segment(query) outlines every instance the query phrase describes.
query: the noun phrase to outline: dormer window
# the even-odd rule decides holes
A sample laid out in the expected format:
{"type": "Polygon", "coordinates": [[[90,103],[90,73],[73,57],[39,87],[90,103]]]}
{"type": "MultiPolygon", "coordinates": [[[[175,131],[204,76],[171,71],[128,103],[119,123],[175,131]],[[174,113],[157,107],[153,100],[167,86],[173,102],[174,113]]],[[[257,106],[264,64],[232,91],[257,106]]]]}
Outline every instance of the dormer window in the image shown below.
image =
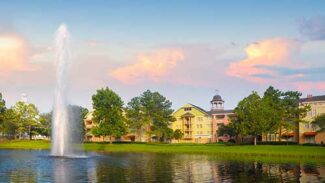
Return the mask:
{"type": "Polygon", "coordinates": [[[186,107],[185,106],[184,111],[191,111],[191,107],[186,107]]]}

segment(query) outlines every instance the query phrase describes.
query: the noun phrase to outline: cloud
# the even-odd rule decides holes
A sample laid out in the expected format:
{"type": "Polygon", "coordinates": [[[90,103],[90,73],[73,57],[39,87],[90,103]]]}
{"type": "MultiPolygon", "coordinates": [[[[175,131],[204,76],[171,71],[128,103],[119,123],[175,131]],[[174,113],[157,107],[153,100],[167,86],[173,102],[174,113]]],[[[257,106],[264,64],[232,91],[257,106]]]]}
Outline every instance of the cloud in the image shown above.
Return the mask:
{"type": "Polygon", "coordinates": [[[304,18],[302,18],[297,21],[298,23],[298,28],[300,33],[304,36],[311,40],[325,40],[325,17],[323,16],[316,16],[308,19],[304,18]]]}
{"type": "Polygon", "coordinates": [[[38,63],[36,64],[43,63],[52,62],[54,57],[54,48],[50,46],[33,46],[31,49],[31,53],[30,62],[33,63],[38,63]]]}
{"type": "Polygon", "coordinates": [[[14,34],[0,34],[0,65],[1,65],[0,69],[1,73],[6,75],[11,72],[14,71],[26,71],[31,70],[34,68],[32,66],[28,64],[28,61],[30,54],[29,46],[28,45],[24,39],[14,34]]]}
{"type": "Polygon", "coordinates": [[[89,39],[91,40],[86,40],[84,43],[89,47],[93,47],[93,48],[105,45],[105,41],[99,40],[89,39]]]}
{"type": "Polygon", "coordinates": [[[139,54],[136,62],[116,69],[112,71],[112,77],[126,84],[135,84],[140,82],[149,81],[153,81],[157,82],[165,79],[166,76],[181,62],[185,59],[184,55],[181,49],[171,48],[169,49],[162,49],[156,50],[148,54],[139,54]]]}
{"type": "Polygon", "coordinates": [[[300,91],[307,92],[320,91],[324,91],[325,89],[325,81],[314,82],[310,81],[301,81],[297,82],[294,82],[293,84],[296,89],[300,91]]]}
{"type": "Polygon", "coordinates": [[[300,42],[296,40],[279,38],[275,38],[273,39],[268,39],[256,42],[248,45],[245,50],[247,57],[246,59],[231,63],[225,73],[229,76],[237,77],[245,80],[253,82],[262,83],[272,78],[277,77],[277,73],[269,67],[289,67],[293,64],[295,60],[294,56],[298,53],[301,46],[300,42]]]}

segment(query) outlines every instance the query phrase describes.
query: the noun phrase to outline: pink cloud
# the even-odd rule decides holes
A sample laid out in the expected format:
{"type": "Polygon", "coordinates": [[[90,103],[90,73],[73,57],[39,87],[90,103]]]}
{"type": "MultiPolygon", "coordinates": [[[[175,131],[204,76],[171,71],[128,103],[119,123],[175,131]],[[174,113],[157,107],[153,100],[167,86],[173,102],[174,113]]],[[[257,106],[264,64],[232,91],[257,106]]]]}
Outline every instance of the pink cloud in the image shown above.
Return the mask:
{"type": "Polygon", "coordinates": [[[325,89],[325,81],[322,81],[318,82],[297,82],[293,83],[294,86],[297,90],[305,92],[320,91],[324,91],[325,89]]]}
{"type": "Polygon", "coordinates": [[[157,82],[166,79],[166,77],[178,64],[184,60],[184,55],[181,49],[161,49],[160,50],[156,50],[148,54],[139,54],[136,62],[113,70],[111,75],[114,78],[126,84],[134,84],[143,81],[153,81],[157,82]]]}
{"type": "Polygon", "coordinates": [[[12,34],[2,34],[4,35],[0,35],[0,66],[1,64],[0,70],[2,75],[7,75],[11,72],[16,71],[25,71],[32,70],[32,66],[28,64],[28,60],[30,55],[30,52],[29,47],[25,40],[19,36],[12,34]]]}
{"type": "Polygon", "coordinates": [[[253,82],[262,83],[268,80],[268,79],[258,76],[263,75],[267,75],[272,77],[276,77],[276,73],[266,67],[271,66],[288,67],[294,63],[292,58],[295,52],[297,53],[301,45],[298,41],[290,39],[274,38],[276,39],[268,39],[253,43],[247,46],[245,50],[247,57],[246,59],[231,63],[226,71],[227,75],[244,79],[253,82]]]}

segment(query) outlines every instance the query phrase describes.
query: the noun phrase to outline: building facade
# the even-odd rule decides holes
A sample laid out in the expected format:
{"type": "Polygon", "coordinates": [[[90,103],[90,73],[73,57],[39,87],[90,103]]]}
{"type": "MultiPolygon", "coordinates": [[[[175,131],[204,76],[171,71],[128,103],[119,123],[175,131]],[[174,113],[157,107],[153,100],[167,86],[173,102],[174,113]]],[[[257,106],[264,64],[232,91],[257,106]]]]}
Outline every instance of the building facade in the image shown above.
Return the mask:
{"type": "Polygon", "coordinates": [[[211,116],[208,112],[203,109],[192,104],[187,104],[182,107],[176,111],[174,112],[173,116],[175,117],[176,121],[172,123],[171,127],[174,131],[178,129],[182,131],[183,133],[183,138],[180,140],[174,140],[171,142],[194,143],[207,143],[212,142],[212,120],[211,116]]]}
{"type": "Polygon", "coordinates": [[[211,109],[209,112],[209,113],[212,117],[213,121],[213,131],[212,129],[213,142],[217,142],[221,141],[225,142],[229,141],[231,137],[227,134],[225,134],[221,136],[218,135],[218,127],[221,125],[227,125],[230,123],[230,119],[233,115],[234,117],[234,110],[225,110],[224,107],[224,101],[221,97],[220,95],[215,95],[211,101],[211,105],[212,105],[211,109]]]}
{"type": "Polygon", "coordinates": [[[318,115],[325,114],[325,95],[319,96],[315,96],[309,95],[305,98],[303,98],[299,101],[301,106],[308,105],[312,108],[311,109],[307,114],[307,115],[304,119],[305,123],[300,123],[298,129],[298,134],[299,142],[300,144],[309,143],[315,143],[319,144],[321,143],[325,143],[325,133],[323,132],[317,133],[318,127],[311,123],[318,115]]]}
{"type": "Polygon", "coordinates": [[[316,132],[320,129],[316,125],[312,124],[312,122],[318,115],[325,114],[325,95],[319,96],[315,96],[309,95],[305,98],[301,98],[299,102],[299,106],[305,106],[309,105],[311,109],[307,114],[303,121],[296,125],[296,128],[292,130],[287,130],[283,128],[276,134],[269,134],[268,133],[266,137],[263,136],[263,141],[283,141],[296,142],[300,144],[311,143],[316,143],[318,144],[325,143],[325,133],[323,132],[316,132]],[[279,134],[281,134],[281,138],[279,138],[279,134]]]}
{"type": "Polygon", "coordinates": [[[179,142],[202,143],[212,143],[220,141],[226,142],[230,140],[230,136],[226,134],[222,135],[223,136],[218,136],[218,126],[222,124],[224,125],[228,125],[230,121],[230,117],[234,115],[234,110],[224,110],[224,102],[220,95],[215,95],[211,101],[211,108],[209,112],[195,105],[191,104],[187,104],[182,107],[176,111],[175,111],[173,115],[176,119],[176,121],[172,123],[171,127],[174,131],[178,129],[183,132],[183,137],[180,141],[174,140],[171,142],[179,142]]]}

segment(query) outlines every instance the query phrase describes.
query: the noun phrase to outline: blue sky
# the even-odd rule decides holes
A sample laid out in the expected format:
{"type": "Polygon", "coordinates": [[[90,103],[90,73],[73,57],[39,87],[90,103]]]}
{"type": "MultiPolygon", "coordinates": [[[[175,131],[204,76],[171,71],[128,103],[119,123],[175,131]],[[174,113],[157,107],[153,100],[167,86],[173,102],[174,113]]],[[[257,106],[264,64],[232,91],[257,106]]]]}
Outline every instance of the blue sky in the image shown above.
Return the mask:
{"type": "Polygon", "coordinates": [[[147,89],[160,92],[173,102],[174,109],[188,102],[209,109],[209,103],[217,88],[226,102],[226,108],[232,108],[253,90],[261,92],[271,84],[282,90],[299,90],[305,95],[310,93],[316,95],[325,94],[324,63],[325,49],[325,1],[193,1],[187,0],[169,1],[38,1],[0,1],[0,41],[9,37],[24,47],[0,48],[0,55],[4,55],[0,61],[3,66],[1,70],[0,88],[9,106],[19,99],[21,93],[27,93],[30,101],[37,104],[41,111],[50,111],[52,104],[55,68],[53,64],[55,59],[53,47],[53,39],[55,31],[62,22],[66,23],[71,34],[73,58],[71,72],[71,103],[91,108],[91,95],[99,88],[108,86],[119,93],[126,103],[133,97],[138,95],[147,89]]]}

